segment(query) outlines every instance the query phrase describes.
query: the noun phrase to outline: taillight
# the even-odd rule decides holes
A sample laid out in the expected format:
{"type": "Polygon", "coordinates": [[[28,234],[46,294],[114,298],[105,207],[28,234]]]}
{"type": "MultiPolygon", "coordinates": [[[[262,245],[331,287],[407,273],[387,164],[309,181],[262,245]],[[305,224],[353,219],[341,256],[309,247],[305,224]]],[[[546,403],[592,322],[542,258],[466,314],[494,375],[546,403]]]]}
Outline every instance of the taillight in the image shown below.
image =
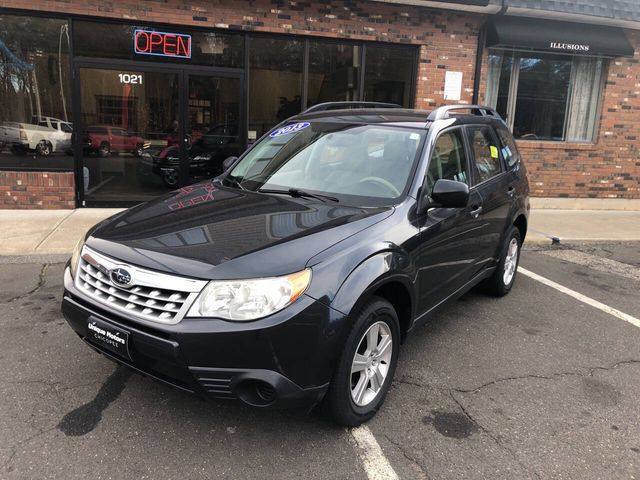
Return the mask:
{"type": "Polygon", "coordinates": [[[20,130],[20,140],[27,141],[27,135],[25,130],[20,130]]]}

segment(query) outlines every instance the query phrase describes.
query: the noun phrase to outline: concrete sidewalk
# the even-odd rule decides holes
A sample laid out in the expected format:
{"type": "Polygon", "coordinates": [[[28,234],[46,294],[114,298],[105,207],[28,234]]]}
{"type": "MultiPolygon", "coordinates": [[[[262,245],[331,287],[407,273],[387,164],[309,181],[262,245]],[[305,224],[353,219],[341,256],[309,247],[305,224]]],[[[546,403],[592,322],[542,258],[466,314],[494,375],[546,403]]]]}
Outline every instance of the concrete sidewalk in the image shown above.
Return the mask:
{"type": "MultiPolygon", "coordinates": [[[[94,224],[120,211],[120,209],[85,209],[70,210],[0,210],[0,255],[69,254],[78,240],[94,224]]],[[[640,211],[610,210],[575,210],[538,208],[532,210],[527,240],[528,244],[540,244],[551,243],[553,237],[559,238],[562,243],[608,241],[640,241],[640,211]]]]}

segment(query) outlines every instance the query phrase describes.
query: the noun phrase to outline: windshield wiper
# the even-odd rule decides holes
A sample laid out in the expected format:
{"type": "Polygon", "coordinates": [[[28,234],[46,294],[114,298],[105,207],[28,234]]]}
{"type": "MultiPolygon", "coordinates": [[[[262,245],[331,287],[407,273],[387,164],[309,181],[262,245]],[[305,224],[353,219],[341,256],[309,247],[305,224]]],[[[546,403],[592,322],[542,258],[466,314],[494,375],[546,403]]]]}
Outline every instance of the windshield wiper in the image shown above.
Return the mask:
{"type": "Polygon", "coordinates": [[[247,190],[246,188],[241,185],[241,183],[242,179],[238,179],[229,175],[223,177],[223,181],[226,181],[242,190],[247,190]]]}
{"type": "Polygon", "coordinates": [[[295,198],[313,198],[321,201],[325,203],[327,200],[338,203],[339,199],[338,198],[326,195],[314,194],[298,189],[294,188],[290,188],[286,190],[284,189],[280,190],[276,189],[260,189],[257,191],[261,193],[280,194],[285,194],[295,198]]]}

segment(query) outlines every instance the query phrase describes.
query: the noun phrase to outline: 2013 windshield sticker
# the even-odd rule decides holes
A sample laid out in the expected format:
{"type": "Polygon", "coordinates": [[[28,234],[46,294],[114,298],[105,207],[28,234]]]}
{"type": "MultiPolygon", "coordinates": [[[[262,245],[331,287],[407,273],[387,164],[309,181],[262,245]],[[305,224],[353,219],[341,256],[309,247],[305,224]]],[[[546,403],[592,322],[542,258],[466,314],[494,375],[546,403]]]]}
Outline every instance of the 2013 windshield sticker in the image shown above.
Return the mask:
{"type": "Polygon", "coordinates": [[[300,122],[302,123],[291,124],[274,131],[270,135],[270,137],[275,137],[289,134],[297,132],[306,128],[310,126],[310,122],[300,122]]]}

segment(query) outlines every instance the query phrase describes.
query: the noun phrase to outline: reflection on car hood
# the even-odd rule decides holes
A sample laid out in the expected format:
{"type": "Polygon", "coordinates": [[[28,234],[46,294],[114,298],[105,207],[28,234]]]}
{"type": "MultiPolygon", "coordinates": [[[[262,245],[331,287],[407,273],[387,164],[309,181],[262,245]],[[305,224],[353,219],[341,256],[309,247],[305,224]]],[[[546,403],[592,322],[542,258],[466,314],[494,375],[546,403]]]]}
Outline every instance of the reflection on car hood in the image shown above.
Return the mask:
{"type": "Polygon", "coordinates": [[[242,278],[281,275],[302,270],[309,259],[323,250],[390,215],[393,207],[371,208],[359,208],[274,195],[263,194],[218,186],[206,182],[177,190],[168,195],[128,210],[98,225],[87,240],[87,245],[105,254],[132,264],[198,278],[242,278]]]}

